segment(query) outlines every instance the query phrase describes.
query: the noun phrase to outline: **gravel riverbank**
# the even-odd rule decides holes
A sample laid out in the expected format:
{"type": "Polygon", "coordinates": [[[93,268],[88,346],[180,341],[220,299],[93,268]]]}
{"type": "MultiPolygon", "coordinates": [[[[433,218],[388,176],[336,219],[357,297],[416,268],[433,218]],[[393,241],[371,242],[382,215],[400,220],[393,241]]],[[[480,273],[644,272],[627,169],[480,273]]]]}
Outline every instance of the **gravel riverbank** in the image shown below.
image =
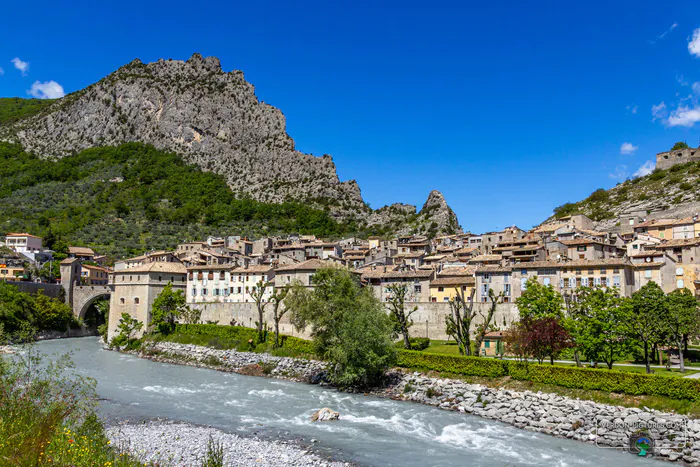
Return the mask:
{"type": "Polygon", "coordinates": [[[206,456],[209,437],[223,446],[224,466],[302,466],[343,467],[351,464],[327,460],[310,450],[295,444],[282,441],[243,437],[211,428],[175,422],[149,422],[140,424],[125,424],[107,428],[107,434],[113,445],[124,451],[134,454],[143,462],[156,462],[167,467],[193,467],[201,465],[206,456]]]}

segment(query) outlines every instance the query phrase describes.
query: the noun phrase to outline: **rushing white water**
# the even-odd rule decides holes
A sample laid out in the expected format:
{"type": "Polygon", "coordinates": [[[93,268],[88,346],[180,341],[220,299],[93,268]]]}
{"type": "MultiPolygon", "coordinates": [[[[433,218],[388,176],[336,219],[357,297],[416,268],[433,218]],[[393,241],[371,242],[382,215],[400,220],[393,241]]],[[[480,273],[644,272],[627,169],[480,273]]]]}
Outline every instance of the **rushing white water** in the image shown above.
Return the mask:
{"type": "Polygon", "coordinates": [[[98,380],[98,394],[104,399],[100,408],[108,418],[133,421],[158,417],[213,426],[226,431],[275,437],[313,439],[319,440],[314,447],[326,454],[363,465],[386,466],[523,465],[572,466],[621,466],[656,463],[650,459],[641,459],[629,454],[574,441],[556,438],[523,430],[498,422],[417,404],[345,393],[310,385],[154,362],[104,350],[95,337],[40,342],[39,347],[48,354],[71,351],[79,371],[98,380]],[[340,412],[342,418],[338,422],[312,423],[309,416],[323,406],[340,412]]]}

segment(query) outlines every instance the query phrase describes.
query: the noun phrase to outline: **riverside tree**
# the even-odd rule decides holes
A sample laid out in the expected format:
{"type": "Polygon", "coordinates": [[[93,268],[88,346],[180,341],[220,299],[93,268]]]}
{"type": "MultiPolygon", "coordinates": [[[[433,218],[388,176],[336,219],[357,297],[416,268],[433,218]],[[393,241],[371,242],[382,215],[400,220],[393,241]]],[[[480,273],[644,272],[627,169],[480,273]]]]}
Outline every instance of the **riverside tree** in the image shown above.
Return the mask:
{"type": "Polygon", "coordinates": [[[678,348],[680,360],[680,371],[685,372],[684,358],[683,354],[684,340],[698,335],[698,331],[700,320],[700,312],[698,308],[698,301],[693,295],[691,291],[686,288],[682,288],[673,291],[666,296],[667,304],[666,315],[663,321],[665,325],[665,332],[670,342],[678,348]]]}
{"type": "Polygon", "coordinates": [[[550,285],[544,285],[539,283],[534,276],[526,281],[524,289],[516,301],[521,319],[536,319],[548,317],[561,320],[563,316],[563,311],[564,301],[562,295],[558,292],[550,285]]]}
{"type": "Polygon", "coordinates": [[[184,315],[188,315],[190,310],[186,302],[186,298],[182,290],[174,291],[171,283],[168,283],[154,301],[152,308],[152,319],[151,323],[161,333],[168,333],[173,331],[175,325],[175,321],[184,315]]]}
{"type": "Polygon", "coordinates": [[[664,329],[664,320],[667,309],[666,298],[661,288],[655,282],[651,281],[632,294],[629,300],[625,302],[629,308],[628,313],[627,334],[643,348],[646,371],[647,375],[651,373],[649,351],[651,346],[661,341],[664,329]]]}
{"type": "Polygon", "coordinates": [[[293,286],[285,302],[286,306],[290,309],[292,323],[299,329],[303,330],[310,326],[314,346],[317,354],[330,362],[330,380],[341,387],[358,386],[363,387],[377,385],[383,378],[385,372],[395,360],[396,352],[391,337],[394,326],[370,288],[362,287],[355,275],[348,270],[337,268],[326,268],[318,270],[314,277],[315,289],[312,291],[299,284],[293,286]]]}
{"type": "Polygon", "coordinates": [[[258,321],[256,321],[257,337],[259,343],[265,341],[265,332],[264,312],[268,302],[264,301],[266,292],[271,283],[261,280],[251,289],[251,296],[256,306],[258,314],[258,321]]]}
{"type": "Polygon", "coordinates": [[[626,331],[630,317],[628,312],[630,307],[625,306],[625,299],[621,298],[616,288],[597,288],[593,289],[585,287],[577,289],[577,300],[571,304],[570,315],[567,321],[567,326],[573,336],[576,350],[582,354],[585,359],[596,362],[604,361],[610,370],[615,362],[621,360],[629,350],[629,342],[627,338],[626,331]]]}
{"type": "Polygon", "coordinates": [[[404,349],[411,349],[410,341],[409,328],[414,324],[410,316],[417,311],[418,307],[416,305],[407,311],[405,304],[409,289],[407,284],[393,284],[388,286],[389,298],[386,306],[389,312],[389,315],[393,322],[396,335],[401,335],[403,338],[404,349]]]}
{"type": "Polygon", "coordinates": [[[456,288],[454,297],[450,299],[449,304],[451,313],[445,317],[446,325],[446,333],[454,338],[458,345],[460,354],[468,356],[472,355],[471,342],[471,330],[472,322],[477,314],[474,310],[474,299],[475,289],[472,289],[468,302],[465,298],[464,290],[456,288]]]}
{"type": "Polygon", "coordinates": [[[274,348],[280,348],[279,339],[279,324],[283,316],[287,313],[288,309],[283,302],[287,296],[291,287],[288,284],[281,288],[276,288],[271,295],[270,300],[272,304],[272,308],[274,324],[274,331],[275,337],[274,348]]]}

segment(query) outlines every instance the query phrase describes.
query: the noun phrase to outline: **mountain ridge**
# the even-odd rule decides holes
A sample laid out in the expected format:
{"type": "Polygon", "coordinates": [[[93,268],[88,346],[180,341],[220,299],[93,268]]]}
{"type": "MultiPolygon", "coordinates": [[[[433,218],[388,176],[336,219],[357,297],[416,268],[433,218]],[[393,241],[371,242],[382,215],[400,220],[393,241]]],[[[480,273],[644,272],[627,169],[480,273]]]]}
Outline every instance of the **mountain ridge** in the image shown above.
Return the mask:
{"type": "Polygon", "coordinates": [[[450,234],[460,231],[459,222],[442,195],[427,197],[432,209],[418,211],[416,207],[370,209],[363,199],[356,180],[340,181],[332,156],[318,157],[296,151],[293,139],[286,132],[286,119],[280,110],[256,98],[254,86],[246,81],[242,71],[223,72],[218,58],[194,54],[186,61],[163,59],[147,64],[136,59],[90,86],[57,100],[30,116],[0,127],[0,139],[21,144],[26,150],[45,158],[61,157],[97,146],[116,146],[123,143],[138,142],[149,144],[160,150],[176,152],[187,162],[225,177],[227,184],[236,195],[268,203],[291,201],[305,202],[327,210],[340,221],[352,219],[366,226],[393,225],[399,234],[408,233],[450,234]]]}

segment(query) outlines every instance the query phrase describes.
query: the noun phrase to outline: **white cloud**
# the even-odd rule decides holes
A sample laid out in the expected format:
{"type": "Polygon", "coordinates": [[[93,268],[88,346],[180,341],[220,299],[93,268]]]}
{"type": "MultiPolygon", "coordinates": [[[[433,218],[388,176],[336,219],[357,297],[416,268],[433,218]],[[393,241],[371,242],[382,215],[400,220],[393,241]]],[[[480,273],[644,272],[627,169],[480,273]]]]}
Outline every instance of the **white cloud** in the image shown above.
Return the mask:
{"type": "Polygon", "coordinates": [[[626,105],[626,110],[633,115],[637,113],[638,107],[638,105],[628,105],[627,107],[626,105]]]}
{"type": "Polygon", "coordinates": [[[617,180],[623,180],[627,178],[628,174],[628,168],[625,164],[620,164],[615,167],[615,171],[611,173],[609,173],[609,177],[612,179],[617,180]]]}
{"type": "Polygon", "coordinates": [[[650,160],[645,162],[633,175],[635,177],[639,177],[643,176],[648,175],[654,171],[655,167],[655,162],[654,162],[650,160]]]}
{"type": "Polygon", "coordinates": [[[665,118],[667,114],[667,110],[666,106],[664,102],[661,102],[660,104],[652,106],[652,114],[653,118],[652,121],[665,118]]]}
{"type": "Polygon", "coordinates": [[[654,44],[658,41],[662,40],[667,35],[673,31],[678,25],[675,21],[669,28],[659,35],[653,40],[648,41],[652,44],[654,44]]]}
{"type": "Polygon", "coordinates": [[[52,99],[64,97],[65,93],[63,87],[55,81],[51,81],[43,82],[35,81],[32,86],[30,90],[27,91],[29,95],[36,98],[43,99],[52,99]]]}
{"type": "Polygon", "coordinates": [[[690,54],[700,58],[700,28],[693,30],[693,34],[688,44],[688,49],[690,54]]]}
{"type": "Polygon", "coordinates": [[[24,61],[23,61],[17,57],[16,57],[10,61],[13,63],[16,69],[20,71],[23,76],[26,76],[27,72],[29,68],[29,63],[24,61]]]}
{"type": "Polygon", "coordinates": [[[626,142],[621,145],[620,152],[621,155],[630,155],[637,151],[639,147],[632,144],[633,143],[626,142]]]}
{"type": "Polygon", "coordinates": [[[679,107],[670,113],[669,117],[665,121],[666,124],[671,127],[677,126],[690,127],[694,126],[695,123],[700,122],[700,107],[696,106],[690,107],[679,105],[679,107]]]}

